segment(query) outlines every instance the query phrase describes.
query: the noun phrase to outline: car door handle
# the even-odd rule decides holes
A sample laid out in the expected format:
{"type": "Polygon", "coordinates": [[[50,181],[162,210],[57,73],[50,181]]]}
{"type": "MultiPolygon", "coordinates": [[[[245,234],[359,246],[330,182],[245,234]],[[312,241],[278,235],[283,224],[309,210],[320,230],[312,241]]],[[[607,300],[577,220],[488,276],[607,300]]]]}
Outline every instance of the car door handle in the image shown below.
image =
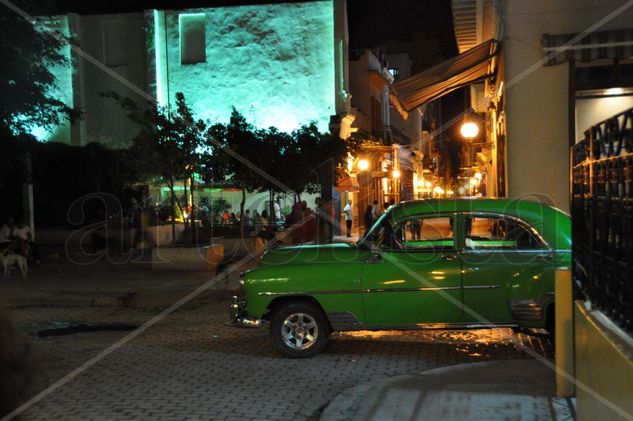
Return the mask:
{"type": "Polygon", "coordinates": [[[539,260],[544,260],[549,261],[553,260],[553,255],[551,254],[540,254],[535,257],[539,260]]]}
{"type": "Polygon", "coordinates": [[[455,261],[457,258],[457,256],[452,254],[442,255],[441,259],[445,261],[455,261]]]}
{"type": "Polygon", "coordinates": [[[378,263],[382,261],[382,258],[380,254],[376,253],[372,253],[366,258],[365,262],[368,263],[378,263]]]}

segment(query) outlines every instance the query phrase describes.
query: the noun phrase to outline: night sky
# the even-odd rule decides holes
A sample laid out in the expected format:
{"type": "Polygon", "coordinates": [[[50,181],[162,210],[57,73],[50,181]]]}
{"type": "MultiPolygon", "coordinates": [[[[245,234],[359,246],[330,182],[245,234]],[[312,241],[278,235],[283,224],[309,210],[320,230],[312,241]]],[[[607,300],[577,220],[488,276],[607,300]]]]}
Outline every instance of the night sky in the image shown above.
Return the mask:
{"type": "Polygon", "coordinates": [[[443,54],[448,57],[458,54],[452,26],[452,18],[449,0],[422,1],[406,0],[392,0],[388,2],[381,0],[348,0],[348,6],[350,41],[350,48],[368,48],[376,46],[389,39],[400,40],[407,40],[415,31],[436,31],[443,54]]]}

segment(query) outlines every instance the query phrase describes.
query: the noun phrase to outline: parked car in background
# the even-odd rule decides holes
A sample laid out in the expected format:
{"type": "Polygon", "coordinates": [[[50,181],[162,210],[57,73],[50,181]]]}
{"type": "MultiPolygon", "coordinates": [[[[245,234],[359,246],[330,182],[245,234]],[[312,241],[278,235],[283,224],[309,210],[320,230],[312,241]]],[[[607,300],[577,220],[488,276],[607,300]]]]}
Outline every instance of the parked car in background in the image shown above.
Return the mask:
{"type": "Polygon", "coordinates": [[[358,243],[307,245],[277,248],[264,254],[258,267],[243,274],[243,296],[234,298],[230,309],[236,326],[259,327],[263,321],[269,321],[271,339],[282,354],[288,357],[310,357],[321,351],[333,331],[444,328],[521,327],[554,329],[554,279],[557,268],[569,268],[571,261],[571,224],[568,214],[545,204],[512,199],[431,199],[399,203],[389,208],[358,243]]]}

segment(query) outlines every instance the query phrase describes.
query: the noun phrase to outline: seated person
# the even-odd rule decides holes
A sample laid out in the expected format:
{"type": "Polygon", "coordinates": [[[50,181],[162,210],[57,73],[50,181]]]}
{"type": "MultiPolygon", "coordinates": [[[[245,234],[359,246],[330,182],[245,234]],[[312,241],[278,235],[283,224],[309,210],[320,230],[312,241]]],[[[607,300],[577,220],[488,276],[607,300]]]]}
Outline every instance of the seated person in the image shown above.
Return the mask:
{"type": "Polygon", "coordinates": [[[25,224],[23,220],[20,220],[17,225],[14,231],[14,234],[21,254],[28,258],[30,257],[37,263],[39,263],[39,256],[37,247],[33,240],[32,232],[29,226],[25,224]],[[28,252],[30,248],[30,256],[28,252]]]}
{"type": "Polygon", "coordinates": [[[6,223],[1,226],[0,231],[0,251],[4,251],[10,247],[15,237],[15,226],[13,218],[9,218],[6,223]]]}

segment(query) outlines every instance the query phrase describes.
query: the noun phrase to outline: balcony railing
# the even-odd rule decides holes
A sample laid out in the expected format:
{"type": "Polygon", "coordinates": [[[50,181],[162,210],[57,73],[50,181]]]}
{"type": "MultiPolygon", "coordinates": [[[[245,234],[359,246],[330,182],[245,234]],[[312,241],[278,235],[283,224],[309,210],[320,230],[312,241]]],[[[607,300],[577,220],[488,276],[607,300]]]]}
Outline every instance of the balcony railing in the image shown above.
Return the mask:
{"type": "Polygon", "coordinates": [[[574,276],[591,303],[628,332],[633,334],[633,108],[591,127],[585,133],[585,138],[572,148],[572,212],[574,268],[574,276]]]}

